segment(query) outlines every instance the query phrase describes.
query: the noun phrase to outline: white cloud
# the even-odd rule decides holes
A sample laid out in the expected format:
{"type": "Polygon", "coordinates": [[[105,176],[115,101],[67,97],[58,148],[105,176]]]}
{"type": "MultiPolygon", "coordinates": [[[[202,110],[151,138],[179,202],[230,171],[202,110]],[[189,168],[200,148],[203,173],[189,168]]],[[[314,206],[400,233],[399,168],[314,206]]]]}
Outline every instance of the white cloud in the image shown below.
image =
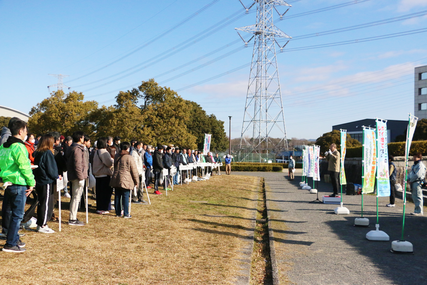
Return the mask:
{"type": "Polygon", "coordinates": [[[328,80],[334,73],[347,69],[347,66],[342,62],[338,62],[338,63],[331,65],[317,67],[311,68],[305,68],[294,71],[294,75],[296,74],[295,78],[291,81],[298,82],[304,82],[323,81],[328,80]]]}
{"type": "Polygon", "coordinates": [[[427,1],[425,0],[401,0],[398,6],[398,11],[401,12],[405,12],[410,10],[413,8],[418,7],[422,7],[427,6],[427,1]]]}
{"type": "Polygon", "coordinates": [[[383,53],[379,54],[377,58],[380,59],[384,59],[396,57],[403,55],[410,54],[423,53],[427,53],[427,50],[421,49],[412,49],[414,50],[404,51],[403,50],[397,51],[390,51],[383,53]]]}
{"type": "Polygon", "coordinates": [[[191,89],[192,93],[197,93],[205,95],[213,96],[218,99],[222,98],[239,97],[245,97],[248,83],[248,81],[241,80],[239,81],[230,82],[215,84],[210,84],[197,86],[191,89]]]}
{"type": "Polygon", "coordinates": [[[308,106],[325,106],[331,102],[331,100],[358,95],[362,89],[362,93],[377,88],[380,84],[383,89],[394,85],[396,81],[405,76],[412,75],[417,65],[411,62],[407,63],[392,65],[380,70],[363,72],[359,72],[354,74],[336,78],[326,81],[321,84],[307,85],[295,87],[284,92],[284,102],[286,102],[288,107],[296,107],[301,105],[308,106]],[[373,86],[369,86],[369,84],[373,84],[373,86]]]}
{"type": "Polygon", "coordinates": [[[421,22],[426,20],[427,19],[427,15],[419,17],[415,17],[404,21],[403,20],[402,25],[413,25],[420,24],[421,22]]]}

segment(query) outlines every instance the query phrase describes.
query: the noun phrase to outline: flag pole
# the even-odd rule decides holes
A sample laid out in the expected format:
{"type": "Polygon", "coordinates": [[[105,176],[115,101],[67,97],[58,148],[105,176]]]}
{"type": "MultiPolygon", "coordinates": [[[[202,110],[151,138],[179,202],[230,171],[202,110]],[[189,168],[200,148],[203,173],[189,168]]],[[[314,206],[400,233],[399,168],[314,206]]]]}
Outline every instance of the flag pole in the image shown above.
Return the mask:
{"type": "Polygon", "coordinates": [[[392,252],[407,253],[413,253],[413,244],[408,241],[404,241],[404,232],[406,212],[406,200],[407,202],[406,195],[407,180],[408,170],[408,164],[410,148],[414,132],[417,124],[418,118],[409,114],[409,118],[408,122],[407,133],[405,148],[405,174],[403,194],[403,204],[402,227],[401,236],[400,240],[396,240],[392,242],[391,250],[392,252]]]}
{"type": "MultiPolygon", "coordinates": [[[[389,236],[384,231],[380,230],[379,229],[379,211],[378,207],[379,187],[379,171],[378,167],[380,166],[380,155],[379,157],[380,152],[378,144],[379,138],[379,132],[378,123],[381,121],[382,124],[383,120],[377,118],[376,121],[376,146],[377,164],[376,162],[377,169],[376,173],[377,181],[376,183],[377,187],[376,192],[377,190],[376,197],[376,213],[377,219],[375,227],[377,229],[369,231],[366,235],[366,238],[371,241],[389,241],[389,236]]],[[[386,128],[385,131],[387,131],[386,128]]]]}
{"type": "Polygon", "coordinates": [[[364,205],[363,194],[364,196],[363,190],[365,187],[365,160],[366,159],[365,154],[366,143],[365,138],[365,132],[368,127],[362,126],[363,130],[363,134],[362,155],[362,182],[361,201],[361,217],[359,218],[355,218],[354,222],[354,226],[369,226],[369,219],[363,217],[363,209],[364,205]]]}

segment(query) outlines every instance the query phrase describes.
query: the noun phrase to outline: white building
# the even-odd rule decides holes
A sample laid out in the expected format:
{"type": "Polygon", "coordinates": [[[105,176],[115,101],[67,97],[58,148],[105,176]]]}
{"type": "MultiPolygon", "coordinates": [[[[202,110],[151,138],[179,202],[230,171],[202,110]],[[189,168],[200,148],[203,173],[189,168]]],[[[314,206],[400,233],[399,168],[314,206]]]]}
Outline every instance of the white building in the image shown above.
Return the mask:
{"type": "Polygon", "coordinates": [[[427,118],[427,65],[418,67],[415,68],[414,91],[414,112],[415,116],[421,119],[427,118]]]}
{"type": "Polygon", "coordinates": [[[22,120],[27,122],[29,118],[29,115],[20,111],[8,107],[2,106],[0,104],[0,116],[7,117],[16,117],[22,120]]]}

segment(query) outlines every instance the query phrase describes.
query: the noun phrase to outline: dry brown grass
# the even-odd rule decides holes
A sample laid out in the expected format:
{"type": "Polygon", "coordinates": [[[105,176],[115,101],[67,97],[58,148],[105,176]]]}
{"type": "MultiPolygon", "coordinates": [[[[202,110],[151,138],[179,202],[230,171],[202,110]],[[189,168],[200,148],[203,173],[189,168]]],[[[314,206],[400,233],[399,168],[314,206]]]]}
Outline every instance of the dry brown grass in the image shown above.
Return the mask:
{"type": "MultiPolygon", "coordinates": [[[[260,186],[259,179],[254,177],[232,176],[214,176],[209,180],[176,187],[175,190],[161,196],[151,195],[152,205],[132,205],[132,219],[117,218],[112,214],[102,216],[90,212],[88,225],[82,227],[69,226],[63,221],[62,232],[58,232],[58,223],[50,222],[49,226],[57,232],[51,235],[25,231],[26,236],[21,239],[27,244],[25,254],[1,253],[1,267],[0,284],[228,284],[234,282],[239,270],[239,259],[245,231],[250,224],[251,200],[256,199],[260,186]]],[[[68,208],[62,211],[63,217],[68,217],[68,208]]],[[[84,221],[84,213],[79,212],[78,217],[84,221]]],[[[95,201],[89,200],[94,205],[95,201]]]]}

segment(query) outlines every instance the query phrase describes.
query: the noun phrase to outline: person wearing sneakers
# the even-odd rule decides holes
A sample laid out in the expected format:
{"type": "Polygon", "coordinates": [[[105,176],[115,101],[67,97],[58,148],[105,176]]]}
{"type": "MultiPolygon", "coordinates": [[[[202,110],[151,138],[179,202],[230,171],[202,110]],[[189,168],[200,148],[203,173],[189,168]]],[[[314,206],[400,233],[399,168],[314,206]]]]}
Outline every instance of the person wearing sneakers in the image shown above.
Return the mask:
{"type": "Polygon", "coordinates": [[[415,206],[414,211],[411,215],[423,215],[423,192],[421,186],[425,178],[426,172],[426,168],[422,161],[422,153],[418,153],[413,157],[414,161],[414,164],[408,176],[407,180],[411,187],[412,197],[415,206]]]}
{"type": "Polygon", "coordinates": [[[36,180],[36,190],[38,197],[39,203],[37,207],[37,231],[43,233],[54,233],[54,231],[47,226],[47,222],[51,219],[54,205],[54,189],[53,185],[59,177],[58,170],[54,155],[54,137],[48,133],[47,135],[43,135],[39,141],[37,149],[34,153],[34,164],[38,166],[34,172],[36,180]]]}
{"type": "Polygon", "coordinates": [[[332,183],[333,189],[333,194],[328,196],[330,197],[334,197],[338,196],[339,183],[340,165],[340,154],[338,151],[335,143],[331,143],[329,151],[325,151],[325,155],[328,162],[328,170],[330,174],[330,178],[332,183]]]}
{"type": "Polygon", "coordinates": [[[78,206],[79,204],[84,190],[85,180],[88,176],[88,164],[86,160],[84,140],[84,132],[78,131],[73,134],[73,143],[67,152],[67,166],[68,178],[71,183],[72,193],[72,197],[70,202],[70,206],[69,225],[76,226],[84,226],[84,223],[78,220],[77,217],[78,206]]]}
{"type": "Polygon", "coordinates": [[[396,175],[397,173],[396,168],[393,162],[394,161],[394,157],[390,155],[389,158],[389,171],[390,179],[389,177],[390,183],[390,203],[385,206],[390,207],[395,207],[395,202],[396,188],[395,183],[396,185],[396,175]]]}
{"type": "Polygon", "coordinates": [[[6,226],[7,230],[6,243],[2,249],[6,252],[13,252],[17,253],[24,252],[25,243],[20,241],[18,231],[24,214],[26,199],[33,190],[35,183],[34,175],[31,169],[31,164],[28,158],[28,152],[24,143],[24,140],[27,135],[27,123],[21,120],[15,120],[10,126],[11,135],[4,144],[0,146],[0,176],[4,183],[8,182],[12,184],[6,188],[4,193],[3,208],[3,220],[6,216],[10,217],[6,226]]]}
{"type": "Polygon", "coordinates": [[[163,164],[163,146],[159,144],[156,151],[154,152],[153,165],[153,170],[155,181],[154,185],[155,189],[154,194],[159,195],[163,194],[158,190],[158,186],[160,183],[160,175],[164,167],[163,164]]]}
{"type": "Polygon", "coordinates": [[[131,218],[129,211],[129,199],[131,190],[138,186],[139,178],[138,170],[134,160],[129,153],[130,147],[130,143],[124,141],[120,146],[121,152],[116,158],[114,162],[114,172],[110,182],[111,187],[115,188],[115,209],[117,217],[121,217],[122,207],[123,206],[124,218],[131,218]]]}

